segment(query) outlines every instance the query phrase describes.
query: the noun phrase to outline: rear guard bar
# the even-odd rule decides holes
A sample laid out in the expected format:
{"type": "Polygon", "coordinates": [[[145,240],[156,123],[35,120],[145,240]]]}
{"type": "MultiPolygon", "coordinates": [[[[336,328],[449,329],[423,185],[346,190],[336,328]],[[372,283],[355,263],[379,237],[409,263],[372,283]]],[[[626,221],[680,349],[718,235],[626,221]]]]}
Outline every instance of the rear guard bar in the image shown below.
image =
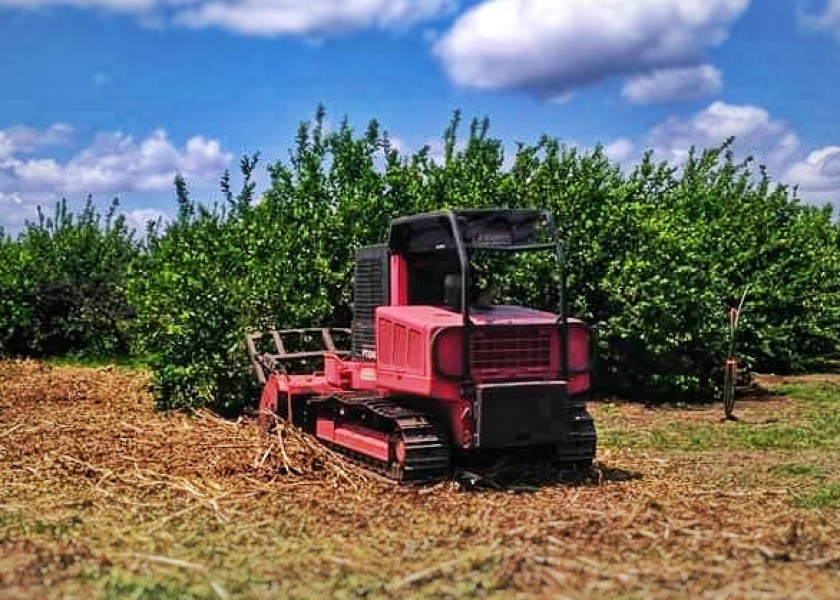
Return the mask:
{"type": "Polygon", "coordinates": [[[325,354],[329,353],[341,356],[346,356],[350,354],[349,350],[336,348],[334,333],[341,333],[349,338],[352,330],[345,328],[304,328],[301,329],[269,330],[265,332],[256,332],[246,335],[245,342],[248,355],[258,381],[261,385],[265,384],[268,376],[275,372],[286,372],[290,363],[315,359],[323,359],[325,354]],[[289,346],[302,344],[309,345],[315,345],[316,349],[301,351],[288,351],[289,346]],[[258,345],[266,339],[271,340],[272,351],[266,352],[261,352],[258,345]]]}

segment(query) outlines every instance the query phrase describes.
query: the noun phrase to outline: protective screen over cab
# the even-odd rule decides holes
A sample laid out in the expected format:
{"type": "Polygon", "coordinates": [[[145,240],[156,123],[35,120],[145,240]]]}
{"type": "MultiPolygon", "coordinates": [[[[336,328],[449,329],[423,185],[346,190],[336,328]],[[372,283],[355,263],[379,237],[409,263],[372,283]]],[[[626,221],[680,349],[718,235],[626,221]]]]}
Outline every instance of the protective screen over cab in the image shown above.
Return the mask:
{"type": "MultiPolygon", "coordinates": [[[[554,234],[553,226],[547,212],[538,210],[511,209],[507,210],[466,210],[453,212],[466,250],[484,248],[488,249],[511,250],[542,244],[551,243],[554,234]]],[[[392,252],[403,255],[452,250],[456,249],[449,213],[429,213],[393,220],[390,233],[389,248],[392,252]]]]}

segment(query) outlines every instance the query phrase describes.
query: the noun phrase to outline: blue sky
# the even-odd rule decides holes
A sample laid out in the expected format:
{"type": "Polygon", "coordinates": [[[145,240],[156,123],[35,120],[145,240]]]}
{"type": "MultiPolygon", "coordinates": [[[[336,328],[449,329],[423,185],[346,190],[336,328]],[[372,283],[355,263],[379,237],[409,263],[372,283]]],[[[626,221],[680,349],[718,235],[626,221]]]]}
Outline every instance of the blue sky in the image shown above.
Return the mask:
{"type": "Polygon", "coordinates": [[[454,108],[468,116],[490,116],[494,134],[508,142],[533,141],[543,132],[584,148],[602,143],[614,159],[630,165],[647,148],[678,162],[691,145],[708,146],[737,135],[739,152],[756,156],[777,180],[797,185],[804,200],[818,204],[840,197],[840,0],[0,0],[0,226],[14,231],[42,205],[64,196],[77,205],[90,193],[101,205],[118,195],[136,223],[173,209],[172,177],[182,171],[198,197],[211,199],[222,169],[236,166],[240,154],[259,150],[268,161],[285,157],[298,123],[310,118],[321,101],[334,121],[345,115],[360,129],[375,116],[408,152],[438,139],[454,108]]]}

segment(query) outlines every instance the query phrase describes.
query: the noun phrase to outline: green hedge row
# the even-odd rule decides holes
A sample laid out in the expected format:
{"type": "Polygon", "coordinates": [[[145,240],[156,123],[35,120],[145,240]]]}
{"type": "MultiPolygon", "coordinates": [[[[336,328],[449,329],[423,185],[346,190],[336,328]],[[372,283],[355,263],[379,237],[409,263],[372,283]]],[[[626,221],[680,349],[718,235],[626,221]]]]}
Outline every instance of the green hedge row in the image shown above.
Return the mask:
{"type": "MultiPolygon", "coordinates": [[[[75,220],[62,204],[55,218],[29,225],[19,237],[0,240],[0,354],[114,353],[127,350],[148,358],[154,371],[154,386],[162,408],[207,406],[233,413],[254,397],[253,383],[241,343],[245,333],[252,329],[349,323],[354,248],[382,240],[392,217],[448,207],[543,207],[555,213],[566,240],[571,310],[597,327],[599,335],[599,383],[605,391],[646,398],[709,397],[720,383],[720,366],[727,353],[728,306],[750,287],[738,337],[738,351],[750,368],[783,372],[806,369],[840,349],[840,229],[830,210],[801,204],[789,188],[773,185],[763,169],[733,156],[730,145],[691,153],[683,165],[671,165],[646,156],[631,170],[622,170],[598,148],[588,152],[565,147],[549,136],[519,148],[506,164],[502,141],[490,137],[488,120],[472,122],[464,139],[459,138],[460,118],[457,113],[443,135],[443,157],[433,157],[430,148],[401,155],[375,121],[360,135],[346,122],[328,132],[322,108],[311,123],[301,125],[288,159],[268,164],[270,187],[257,199],[253,182],[259,157],[242,158],[243,188],[234,194],[226,172],[218,201],[209,207],[192,199],[183,180],[176,180],[178,214],[170,225],[151,227],[141,245],[113,209],[102,222],[90,206],[75,220]],[[63,298],[64,306],[50,304],[53,296],[63,298]]],[[[519,301],[549,309],[556,305],[550,261],[534,256],[517,265],[506,281],[519,301]]]]}
{"type": "Polygon", "coordinates": [[[126,322],[134,314],[125,297],[126,273],[139,255],[141,249],[114,200],[103,219],[89,199],[78,216],[68,210],[66,201],[59,202],[53,215],[48,217],[39,208],[37,221],[29,223],[15,239],[0,231],[0,356],[61,356],[71,354],[83,354],[102,357],[128,354],[130,342],[126,322]]]}

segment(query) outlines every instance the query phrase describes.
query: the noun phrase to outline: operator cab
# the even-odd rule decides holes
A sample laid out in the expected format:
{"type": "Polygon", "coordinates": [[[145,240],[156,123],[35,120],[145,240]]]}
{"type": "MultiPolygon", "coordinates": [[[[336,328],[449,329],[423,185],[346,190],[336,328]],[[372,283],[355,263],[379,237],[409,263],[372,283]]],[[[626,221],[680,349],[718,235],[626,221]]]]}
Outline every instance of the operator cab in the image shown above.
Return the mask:
{"type": "Polygon", "coordinates": [[[431,213],[397,219],[392,223],[388,247],[390,252],[402,259],[407,275],[407,288],[404,298],[405,305],[431,305],[461,312],[464,298],[472,309],[480,311],[491,310],[499,296],[499,287],[490,269],[478,267],[478,259],[489,250],[493,253],[555,248],[553,220],[545,211],[514,209],[504,210],[494,209],[431,213]],[[462,290],[466,279],[466,293],[462,290]]]}
{"type": "MultiPolygon", "coordinates": [[[[548,251],[557,255],[558,267],[563,269],[554,217],[546,211],[527,209],[470,209],[441,211],[394,219],[391,224],[387,243],[358,249],[354,279],[353,356],[358,359],[374,360],[377,355],[376,332],[376,316],[378,307],[428,307],[436,309],[435,318],[448,322],[447,314],[455,317],[465,329],[465,345],[474,324],[504,321],[512,325],[520,318],[531,319],[538,310],[505,305],[500,284],[506,280],[500,275],[511,263],[501,255],[532,251],[548,251]]],[[[561,324],[563,312],[562,273],[558,281],[558,314],[541,313],[540,319],[561,324]]]]}

